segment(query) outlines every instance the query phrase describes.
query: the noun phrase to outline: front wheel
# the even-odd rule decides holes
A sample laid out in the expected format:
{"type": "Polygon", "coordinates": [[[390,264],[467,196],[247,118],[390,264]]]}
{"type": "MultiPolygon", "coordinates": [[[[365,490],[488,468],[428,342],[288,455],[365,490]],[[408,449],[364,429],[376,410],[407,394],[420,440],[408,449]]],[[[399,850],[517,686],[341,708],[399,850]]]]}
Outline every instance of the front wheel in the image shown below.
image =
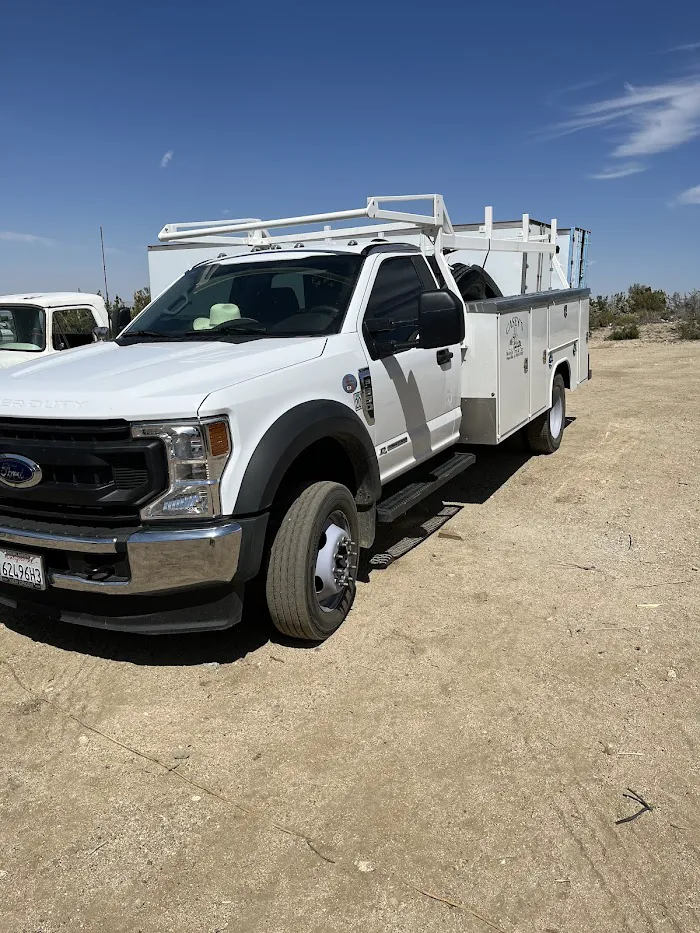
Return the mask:
{"type": "Polygon", "coordinates": [[[325,481],[311,484],[302,490],[286,510],[272,543],[266,580],[266,600],[273,623],[280,632],[293,638],[317,642],[325,640],[343,623],[354,601],[357,571],[359,531],[356,504],[350,491],[341,484],[325,481]]]}
{"type": "Polygon", "coordinates": [[[563,435],[566,417],[566,407],[565,384],[561,374],[557,374],[554,379],[552,390],[552,405],[550,409],[531,421],[527,428],[527,438],[530,449],[537,453],[551,454],[559,448],[563,435]]]}

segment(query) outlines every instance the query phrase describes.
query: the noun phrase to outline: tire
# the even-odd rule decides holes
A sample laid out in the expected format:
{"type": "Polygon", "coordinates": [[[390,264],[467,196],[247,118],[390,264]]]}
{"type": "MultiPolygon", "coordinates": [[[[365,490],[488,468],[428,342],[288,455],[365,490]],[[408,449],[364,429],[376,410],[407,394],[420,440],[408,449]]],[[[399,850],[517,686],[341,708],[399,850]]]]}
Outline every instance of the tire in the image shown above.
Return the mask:
{"type": "Polygon", "coordinates": [[[338,629],[350,611],[355,597],[357,570],[359,531],[356,505],[350,490],[336,482],[324,481],[314,483],[301,490],[287,508],[276,531],[270,551],[266,580],[266,599],[271,618],[279,632],[293,638],[313,642],[323,641],[338,629]]]}
{"type": "Polygon", "coordinates": [[[564,379],[561,374],[557,374],[554,379],[552,390],[552,407],[533,420],[527,427],[527,439],[530,450],[536,453],[550,454],[555,452],[560,446],[564,430],[566,418],[566,399],[564,379]]]}
{"type": "Polygon", "coordinates": [[[452,267],[452,273],[459,290],[460,294],[465,302],[488,299],[498,297],[502,297],[502,293],[495,282],[481,266],[467,266],[461,263],[457,263],[452,267]]]}

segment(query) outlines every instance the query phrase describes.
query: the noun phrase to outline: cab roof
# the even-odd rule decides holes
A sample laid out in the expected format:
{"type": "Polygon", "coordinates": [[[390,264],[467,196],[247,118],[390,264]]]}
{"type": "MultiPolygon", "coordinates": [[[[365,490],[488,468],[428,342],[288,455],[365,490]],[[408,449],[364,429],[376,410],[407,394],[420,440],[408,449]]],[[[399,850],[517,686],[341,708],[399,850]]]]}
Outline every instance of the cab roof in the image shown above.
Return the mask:
{"type": "Polygon", "coordinates": [[[314,248],[310,249],[292,248],[257,249],[246,253],[204,260],[200,265],[231,265],[255,262],[264,262],[279,259],[286,259],[303,260],[325,255],[355,255],[368,256],[377,252],[402,254],[407,252],[414,253],[419,253],[420,249],[413,244],[380,240],[376,240],[369,243],[355,243],[353,248],[314,248]]]}
{"type": "Polygon", "coordinates": [[[31,293],[0,295],[0,304],[20,304],[24,303],[38,305],[45,308],[51,308],[80,305],[99,306],[104,306],[104,301],[100,295],[81,292],[35,292],[31,293]]]}

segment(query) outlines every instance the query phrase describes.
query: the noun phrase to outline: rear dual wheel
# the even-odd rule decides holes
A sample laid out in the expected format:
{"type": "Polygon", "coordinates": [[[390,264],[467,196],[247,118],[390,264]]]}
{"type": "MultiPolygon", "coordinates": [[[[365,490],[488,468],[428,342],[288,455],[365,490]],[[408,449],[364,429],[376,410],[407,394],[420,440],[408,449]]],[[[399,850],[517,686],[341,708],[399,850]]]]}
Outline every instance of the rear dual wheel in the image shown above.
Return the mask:
{"type": "Polygon", "coordinates": [[[554,379],[552,389],[552,404],[550,409],[531,421],[527,428],[527,439],[529,447],[533,452],[548,454],[555,452],[560,447],[566,420],[566,408],[565,383],[561,374],[557,374],[554,379]]]}
{"type": "Polygon", "coordinates": [[[266,580],[266,600],[273,623],[280,632],[292,638],[318,642],[327,638],[343,623],[354,601],[356,586],[359,532],[356,504],[350,491],[341,484],[325,481],[311,484],[298,493],[283,515],[272,544],[266,580]]]}

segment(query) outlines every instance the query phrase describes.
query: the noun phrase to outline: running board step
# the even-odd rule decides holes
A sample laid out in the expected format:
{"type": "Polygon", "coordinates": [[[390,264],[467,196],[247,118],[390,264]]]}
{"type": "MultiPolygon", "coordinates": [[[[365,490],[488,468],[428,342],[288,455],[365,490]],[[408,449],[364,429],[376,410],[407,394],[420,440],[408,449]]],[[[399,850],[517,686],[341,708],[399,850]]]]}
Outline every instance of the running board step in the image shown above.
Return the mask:
{"type": "Polygon", "coordinates": [[[393,522],[422,500],[440,488],[474,463],[476,459],[474,454],[466,452],[455,452],[450,457],[428,471],[420,474],[418,479],[403,486],[399,490],[377,503],[377,523],[386,524],[393,522]]]}

